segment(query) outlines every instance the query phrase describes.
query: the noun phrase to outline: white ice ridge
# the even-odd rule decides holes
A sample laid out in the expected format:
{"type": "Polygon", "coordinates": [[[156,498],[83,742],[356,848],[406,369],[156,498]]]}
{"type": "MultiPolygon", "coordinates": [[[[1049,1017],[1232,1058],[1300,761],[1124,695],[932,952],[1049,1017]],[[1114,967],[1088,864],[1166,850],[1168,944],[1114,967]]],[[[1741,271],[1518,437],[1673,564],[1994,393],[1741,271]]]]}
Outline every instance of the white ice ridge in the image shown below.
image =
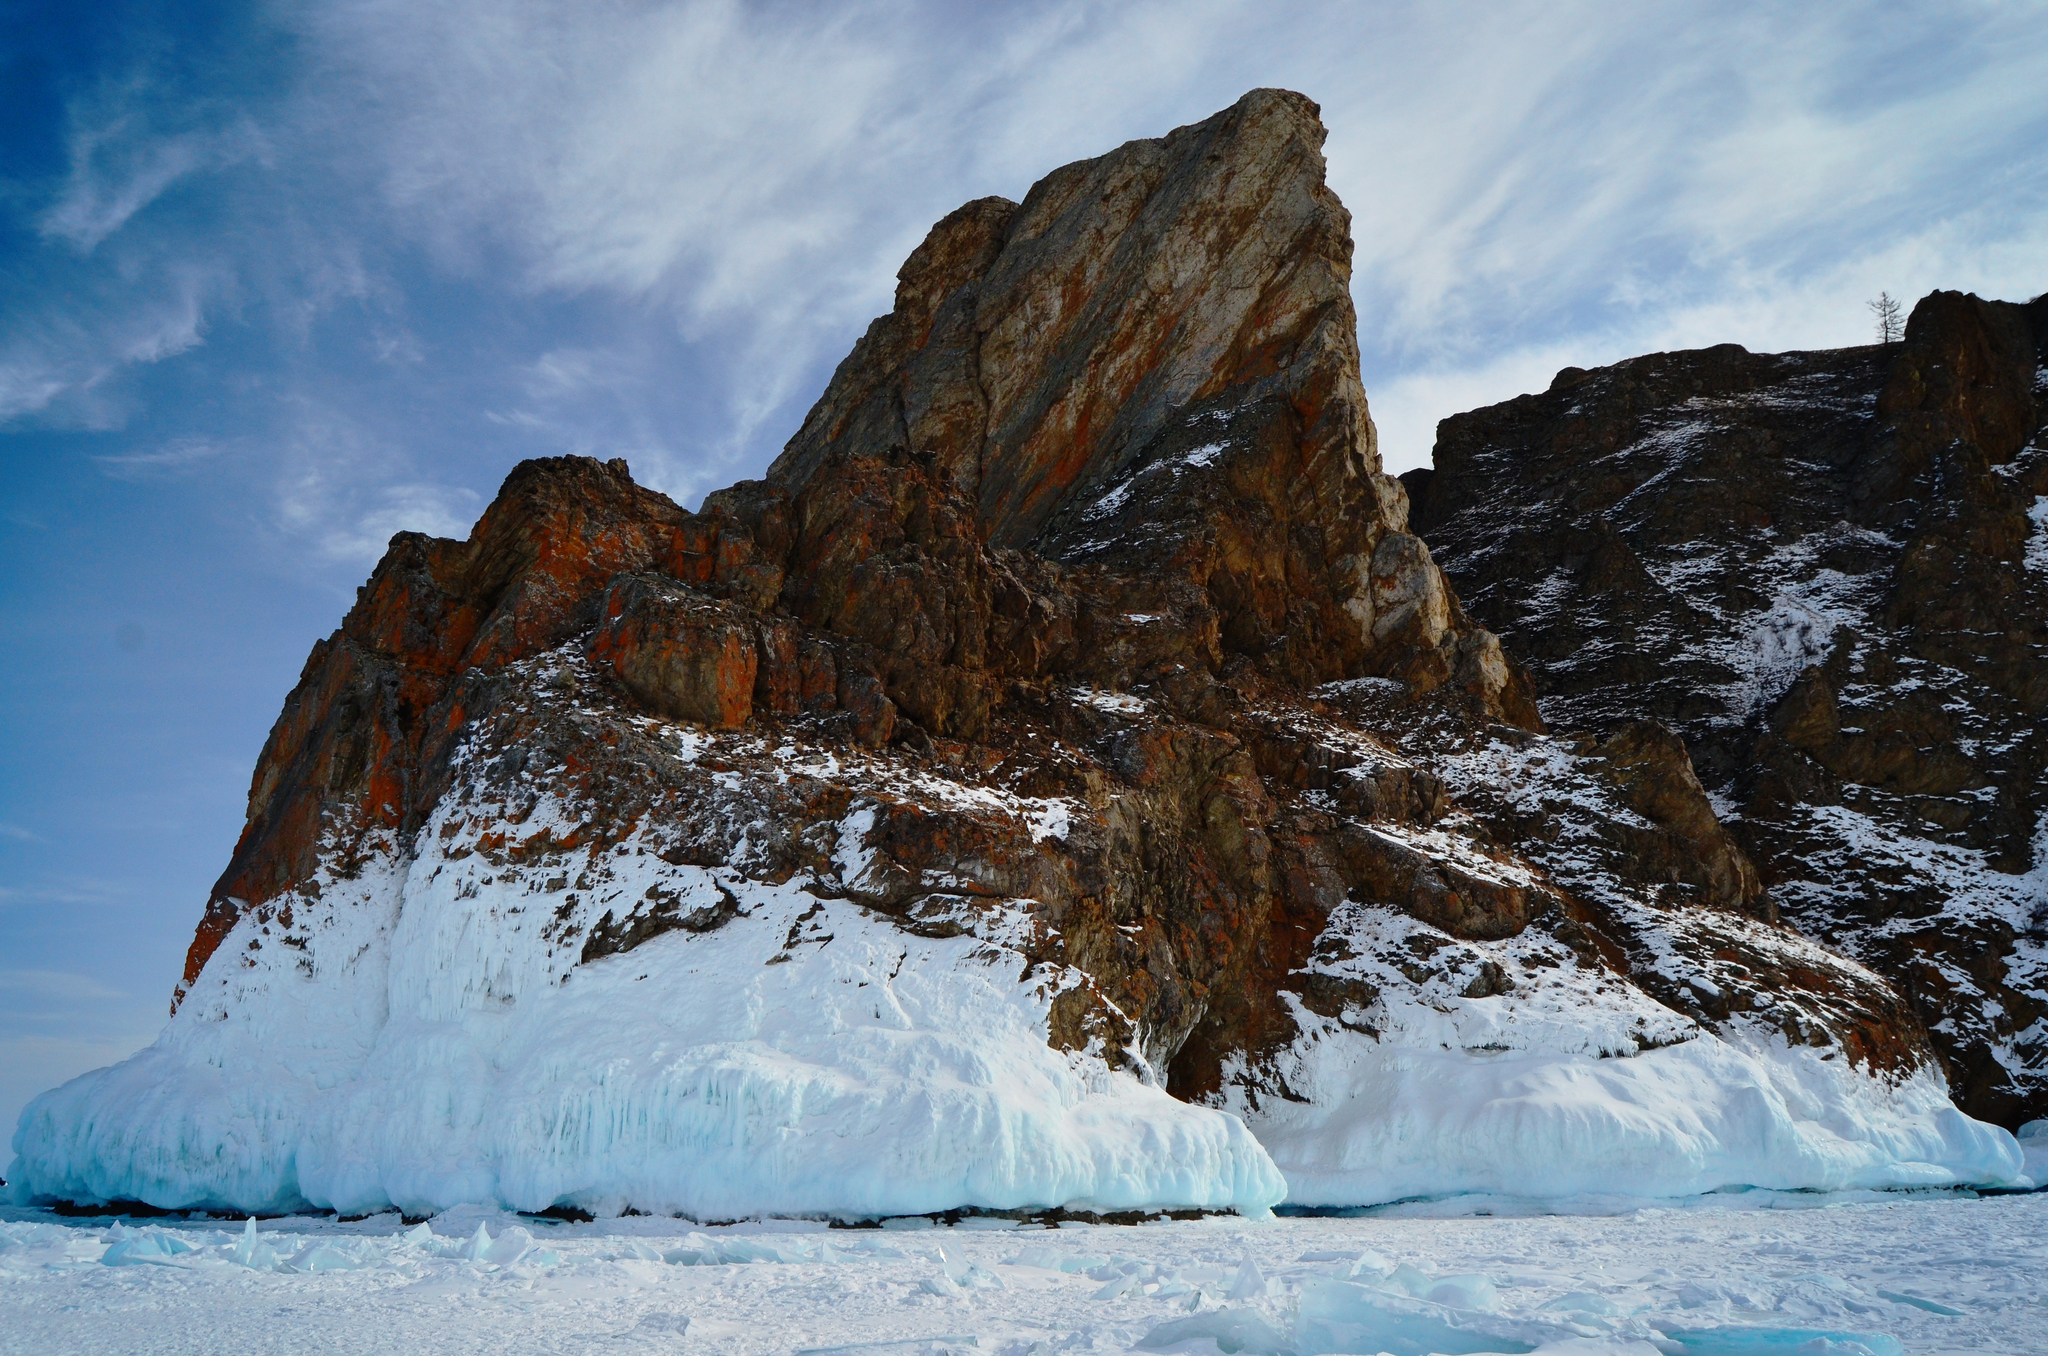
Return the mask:
{"type": "Polygon", "coordinates": [[[2012,1136],[1957,1112],[1937,1078],[1923,1071],[1894,1088],[1806,1049],[1746,1049],[1707,1035],[1690,1043],[1622,1058],[1511,1052],[1490,1055],[1333,1041],[1310,1048],[1293,1088],[1311,1101],[1268,1100],[1247,1120],[1287,1177],[1291,1204],[1340,1205],[1485,1192],[1537,1199],[1613,1194],[1672,1198],[1734,1188],[1800,1189],[1909,1188],[1959,1184],[2031,1186],[2012,1136]],[[1351,1095],[1334,1104],[1321,1098],[1334,1082],[1351,1095]]]}
{"type": "Polygon", "coordinates": [[[1049,1005],[1080,973],[1028,968],[1021,953],[984,937],[917,938],[849,903],[631,853],[612,863],[633,899],[651,885],[715,903],[727,891],[742,913],[712,932],[671,931],[622,954],[576,965],[579,943],[549,941],[566,894],[485,865],[481,853],[452,860],[429,824],[418,860],[328,881],[297,927],[303,948],[261,943],[254,921],[237,924],[157,1043],[133,1058],[45,1093],[24,1111],[8,1176],[19,1199],[123,1200],[263,1213],[302,1208],[422,1213],[476,1200],[529,1211],[564,1203],[611,1215],[627,1206],[712,1220],[769,1215],[893,1216],[961,1207],[1196,1207],[1264,1214],[1285,1192],[1272,1161],[1233,1115],[1184,1103],[1101,1057],[1048,1046],[1049,1005]]]}
{"type": "Polygon", "coordinates": [[[1632,991],[1593,985],[1567,967],[1529,967],[1513,993],[1471,999],[1438,982],[1330,1019],[1293,1005],[1301,1034],[1272,1065],[1292,1097],[1229,1098],[1287,1177],[1290,1205],[1343,1206],[1480,1193],[1550,1201],[1606,1195],[1673,1198],[1744,1188],[1822,1190],[2034,1185],[2014,1136],[1956,1110],[1938,1073],[1928,1068],[1893,1082],[1850,1063],[1838,1050],[1789,1045],[1777,1031],[1754,1025],[1716,1034],[1632,991]]]}

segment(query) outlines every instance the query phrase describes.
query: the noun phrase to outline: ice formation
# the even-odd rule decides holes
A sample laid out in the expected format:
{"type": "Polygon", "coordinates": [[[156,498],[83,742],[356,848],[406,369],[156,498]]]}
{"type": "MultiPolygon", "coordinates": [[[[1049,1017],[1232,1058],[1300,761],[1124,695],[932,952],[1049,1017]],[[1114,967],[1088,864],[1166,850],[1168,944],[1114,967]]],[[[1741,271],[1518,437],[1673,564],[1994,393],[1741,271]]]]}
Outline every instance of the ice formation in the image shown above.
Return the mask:
{"type": "MultiPolygon", "coordinates": [[[[1796,1043],[1769,1020],[1790,994],[1710,1026],[1655,1000],[1638,985],[1574,965],[1556,939],[1533,932],[1486,945],[1458,940],[1394,909],[1348,902],[1329,917],[1312,968],[1378,997],[1328,1016],[1289,999],[1299,1035],[1266,1073],[1287,1095],[1258,1095],[1258,1073],[1227,1081],[1225,1104],[1242,1115],[1286,1175],[1292,1205],[1347,1206],[1463,1192],[1552,1200],[1600,1194],[1663,1198],[1742,1188],[1827,1190],[2043,1183],[2011,1133],[1958,1112],[1934,1067],[1880,1077],[1825,1041],[1796,1043]],[[1419,983],[1404,971],[1421,954],[1438,969],[1419,983]]],[[[1702,912],[1655,916],[1606,873],[1588,833],[1572,825],[1531,851],[1553,878],[1642,914],[1635,933],[1662,946],[1637,973],[1711,990],[1716,974],[1700,960],[1765,932],[1785,963],[1854,968],[1815,945],[1744,919],[1702,912]]],[[[1438,764],[1463,798],[1503,797],[1521,814],[1566,801],[1588,817],[1628,815],[1581,772],[1563,740],[1537,737],[1512,748],[1495,742],[1438,764]]],[[[1527,868],[1468,855],[1465,868],[1502,877],[1527,868]]],[[[1448,832],[1429,848],[1450,857],[1458,840],[1448,832]]]]}
{"type": "MultiPolygon", "coordinates": [[[[1297,1010],[1305,1034],[1282,1064],[1297,1097],[1193,1107],[1093,1054],[1059,1054],[1044,1038],[1049,996],[1078,975],[1021,974],[1019,954],[979,937],[917,938],[843,901],[624,852],[617,865],[713,907],[729,896],[739,915],[712,933],[676,932],[584,966],[546,945],[556,898],[491,885],[437,821],[418,860],[327,883],[306,947],[261,949],[256,922],[242,924],[155,1046],[42,1096],[22,1116],[11,1179],[25,1198],[137,1200],[242,1211],[426,1212],[473,1200],[533,1211],[562,1203],[612,1213],[626,1205],[711,1219],[781,1213],[887,1216],[957,1208],[1188,1206],[1259,1213],[1278,1203],[1348,1206],[1464,1191],[1558,1198],[1593,1192],[1668,1198],[1733,1187],[1822,1189],[2020,1182],[2023,1163],[2011,1135],[1961,1116],[1929,1072],[1889,1087],[1833,1055],[1762,1037],[1745,1048],[1639,997],[1577,992],[1575,975],[1483,999],[1436,992],[1376,1013],[1376,1035],[1297,1010]]],[[[1424,926],[1382,910],[1356,909],[1350,927],[1402,931],[1424,926]]],[[[847,874],[863,868],[854,824],[847,874]]]]}
{"type": "Polygon", "coordinates": [[[735,904],[739,915],[712,933],[677,932],[581,966],[544,936],[561,897],[492,885],[462,838],[440,838],[438,820],[421,839],[435,846],[407,867],[388,862],[350,881],[328,881],[304,947],[263,950],[254,919],[242,923],[158,1041],[135,1057],[46,1093],[23,1112],[10,1179],[27,1198],[154,1201],[238,1211],[427,1212],[474,1200],[534,1211],[559,1203],[613,1213],[627,1205],[712,1219],[779,1213],[884,1216],[957,1208],[1183,1206],[1262,1213],[1285,1195],[1272,1161],[1233,1115],[1180,1102],[1134,1073],[1111,1070],[1098,1053],[1060,1054],[1045,1041],[1048,1002],[1075,974],[1026,973],[1019,954],[975,935],[920,939],[843,902],[622,850],[628,882],[735,904]]]}
{"type": "Polygon", "coordinates": [[[1448,1014],[1417,1005],[1396,1019],[1409,1024],[1401,1038],[1373,1041],[1322,1023],[1289,1061],[1290,1085],[1305,1101],[1266,1099],[1243,1114],[1287,1177],[1291,1203],[1326,1207],[1479,1191],[1541,1200],[1614,1194],[1664,1198],[1740,1188],[1843,1189],[2022,1183],[2022,1163],[2011,1135],[1955,1111],[1939,1078],[1924,1070],[1894,1087],[1822,1054],[1764,1036],[1751,1048],[1705,1032],[1674,1046],[1618,1057],[1561,1049],[1575,1034],[1568,1028],[1544,1032],[1529,1012],[1480,1012],[1501,1002],[1487,998],[1448,1014]],[[1485,1047],[1468,1046],[1480,1024],[1508,1038],[1485,1047]]]}
{"type": "MultiPolygon", "coordinates": [[[[575,891],[552,864],[501,871],[477,846],[503,819],[452,796],[412,843],[341,877],[329,870],[288,933],[252,914],[235,927],[155,1046],[44,1095],[23,1113],[9,1177],[18,1198],[144,1202],[237,1211],[433,1212],[464,1202],[677,1212],[702,1220],[771,1215],[897,1216],[965,1207],[1202,1208],[1261,1214],[1274,1205],[1347,1206],[1478,1191],[1552,1200],[1596,1193],[1668,1198],[1732,1188],[1914,1187],[2027,1181],[2013,1136],[1958,1114],[1931,1070],[1888,1084],[1827,1048],[1796,1047],[1765,1028],[1709,1030],[1605,972],[1581,969],[1544,934],[1469,944],[1383,906],[1342,905],[1325,930],[1352,959],[1318,964],[1383,995],[1371,1009],[1321,1017],[1288,996],[1300,1035],[1272,1064],[1288,1095],[1254,1096],[1259,1074],[1232,1080],[1214,1107],[1170,1097],[1135,1050],[1117,1070],[1099,1049],[1061,1053],[1046,1040],[1051,1001],[1086,975],[1024,961],[1025,905],[981,910],[959,936],[918,936],[838,895],[886,867],[871,845],[877,814],[855,807],[832,829],[838,881],[765,884],[734,870],[672,864],[630,837],[607,854],[605,892],[575,891]],[[622,953],[584,962],[573,944],[610,900],[662,896],[718,925],[667,932],[622,953]],[[1418,986],[1388,964],[1420,943],[1439,971],[1418,986]],[[1465,978],[1493,966],[1509,977],[1506,991],[1473,998],[1465,978]]],[[[1020,819],[1038,839],[1070,833],[1069,806],[934,782],[896,788],[1020,819]]],[[[535,841],[572,833],[588,810],[543,794],[520,826],[535,841]]],[[[1415,841],[1478,872],[1524,869],[1470,854],[1456,835],[1431,830],[1415,841]]],[[[1555,757],[1539,744],[1488,774],[1532,788],[1555,757]]],[[[825,770],[879,788],[894,775],[854,761],[825,770]]],[[[809,753],[781,745],[776,766],[816,765],[809,753]]],[[[696,735],[676,744],[686,761],[712,747],[696,735]]]]}

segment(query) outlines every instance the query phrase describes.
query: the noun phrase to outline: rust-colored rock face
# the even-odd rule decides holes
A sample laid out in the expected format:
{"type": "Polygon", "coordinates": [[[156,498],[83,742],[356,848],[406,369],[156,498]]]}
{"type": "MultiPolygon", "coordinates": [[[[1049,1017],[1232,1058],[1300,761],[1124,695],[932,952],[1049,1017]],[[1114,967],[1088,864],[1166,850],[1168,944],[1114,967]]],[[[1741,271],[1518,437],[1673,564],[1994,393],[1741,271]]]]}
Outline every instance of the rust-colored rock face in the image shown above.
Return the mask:
{"type": "Polygon", "coordinates": [[[240,914],[269,903],[312,878],[325,848],[360,852],[368,839],[411,831],[441,791],[441,760],[469,714],[451,700],[452,678],[465,669],[491,671],[559,643],[563,636],[593,623],[602,588],[620,571],[646,567],[673,554],[682,513],[666,498],[632,483],[625,463],[568,459],[517,466],[466,543],[399,533],[335,635],[316,645],[260,756],[250,793],[247,823],[227,869],[215,886],[187,958],[180,998],[240,914]]]}
{"type": "Polygon", "coordinates": [[[1240,1104],[1299,1098],[1277,1056],[1334,1035],[1378,1041],[1387,999],[1610,1002],[1597,1050],[1625,1054],[1740,1022],[1901,1075],[1926,1061],[1925,1035],[1876,977],[1763,920],[1755,869],[1722,828],[1677,736],[1652,725],[1580,746],[1542,734],[1527,674],[1465,610],[1380,467],[1358,373],[1347,214],[1324,184],[1316,106],[1297,94],[1260,90],[1207,121],[1052,173],[1017,204],[984,198],[945,218],[901,270],[894,311],[873,323],[767,477],[712,494],[696,514],[632,483],[623,464],[564,457],[521,464],[466,543],[399,536],[336,635],[316,648],[258,764],[247,829],[191,949],[186,987],[251,909],[290,930],[293,907],[377,852],[404,858],[436,806],[495,806],[504,823],[443,815],[453,838],[565,901],[545,935],[550,951],[596,963],[673,932],[717,931],[730,900],[602,897],[606,853],[650,842],[661,858],[847,898],[912,935],[954,936],[1002,923],[1004,945],[1088,976],[1052,1003],[1048,1039],[1145,1066],[1177,1094],[1240,1104]],[[518,829],[540,792],[580,807],[574,828],[518,829]]]}
{"type": "MultiPolygon", "coordinates": [[[[1568,369],[1549,392],[1455,417],[1441,425],[1433,471],[1414,475],[1417,522],[1472,608],[1533,666],[1546,717],[1608,751],[1629,732],[1667,727],[1682,736],[1702,787],[1729,815],[1733,837],[1762,870],[1763,906],[1886,973],[1931,1028],[1960,1107],[2008,1126],[2048,1114],[2048,837],[2048,433],[2048,297],[2023,306],[1937,291],[1914,307],[1902,344],[1764,356],[1732,346],[1644,357],[1593,373],[1568,369]]],[[[1672,817],[1632,797],[1631,805],[1689,841],[1671,869],[1721,895],[1753,891],[1743,856],[1710,846],[1724,832],[1704,807],[1672,817]]],[[[1653,795],[1686,779],[1657,774],[1638,784],[1653,795]]]]}
{"type": "Polygon", "coordinates": [[[608,592],[604,619],[589,645],[592,660],[605,665],[639,704],[668,718],[727,730],[745,725],[751,714],[760,661],[752,616],[742,609],[654,577],[627,576],[608,592]]]}
{"type": "MultiPolygon", "coordinates": [[[[1323,182],[1322,127],[1312,102],[1286,91],[1257,91],[1209,120],[1052,173],[1016,205],[984,198],[945,218],[901,270],[896,309],[871,327],[766,478],[800,505],[791,601],[808,620],[847,630],[854,614],[889,614],[896,633],[869,637],[886,653],[917,648],[923,665],[981,666],[976,624],[958,638],[946,609],[917,595],[926,557],[957,573],[949,552],[985,544],[1114,574],[1134,613],[1173,609],[1179,630],[1205,636],[1299,686],[1368,671],[1432,686],[1456,678],[1514,720],[1533,721],[1524,683],[1495,650],[1475,657],[1472,627],[1406,523],[1404,492],[1381,472],[1358,369],[1347,213],[1323,182]],[[914,517],[915,560],[901,561],[898,534],[914,517]]],[[[971,729],[982,703],[959,691],[919,708],[946,726],[958,710],[971,729]]]]}
{"type": "MultiPolygon", "coordinates": [[[[1347,212],[1323,184],[1322,129],[1312,102],[1285,91],[1259,91],[1203,123],[1060,170],[1036,185],[1021,206],[986,198],[942,221],[902,270],[896,312],[876,323],[769,475],[776,482],[800,487],[835,449],[881,450],[894,440],[972,496],[994,545],[1031,545],[1061,510],[1098,497],[1146,457],[1159,437],[1207,404],[1225,408],[1277,390],[1299,400],[1315,463],[1331,458],[1321,490],[1378,473],[1357,372],[1347,212]]],[[[1399,493],[1383,482],[1359,488],[1386,496],[1372,516],[1391,516],[1399,493]]]]}

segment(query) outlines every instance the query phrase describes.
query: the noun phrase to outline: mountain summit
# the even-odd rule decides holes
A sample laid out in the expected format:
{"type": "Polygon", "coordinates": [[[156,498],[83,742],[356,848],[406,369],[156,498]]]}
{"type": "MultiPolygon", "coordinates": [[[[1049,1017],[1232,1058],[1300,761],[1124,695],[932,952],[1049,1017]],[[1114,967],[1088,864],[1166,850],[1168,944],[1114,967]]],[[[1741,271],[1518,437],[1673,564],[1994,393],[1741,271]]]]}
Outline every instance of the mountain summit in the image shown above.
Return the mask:
{"type": "Polygon", "coordinates": [[[711,495],[695,514],[633,483],[625,463],[566,458],[520,464],[466,542],[398,536],[337,633],[316,647],[257,765],[246,829],[195,938],[171,1025],[149,1051],[45,1095],[24,1112],[13,1179],[27,1198],[263,1209],[428,1210],[479,1199],[515,1207],[866,1216],[954,1209],[1266,1209],[1483,1189],[1531,1196],[2015,1180],[2022,1160],[2010,1136],[1956,1114],[1920,1022],[1883,979],[1771,920],[1771,898],[1668,725],[1637,718],[1586,740],[1544,734],[1528,676],[1460,604],[1379,464],[1357,363],[1348,216],[1324,183],[1318,110],[1299,94],[1259,90],[1206,121],[1055,171],[1017,203],[983,198],[942,220],[902,269],[894,310],[872,324],[767,476],[711,495]]]}

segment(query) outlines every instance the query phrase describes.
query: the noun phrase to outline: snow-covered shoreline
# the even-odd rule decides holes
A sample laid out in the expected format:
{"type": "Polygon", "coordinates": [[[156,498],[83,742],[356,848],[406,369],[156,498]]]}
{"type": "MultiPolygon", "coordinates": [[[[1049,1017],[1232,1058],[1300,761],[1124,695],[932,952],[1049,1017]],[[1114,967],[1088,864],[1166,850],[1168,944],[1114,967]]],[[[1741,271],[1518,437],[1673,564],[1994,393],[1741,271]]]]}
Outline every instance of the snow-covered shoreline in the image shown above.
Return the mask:
{"type": "Polygon", "coordinates": [[[318,983],[288,965],[242,965],[261,924],[245,919],[155,1046],[40,1097],[23,1112],[10,1177],[17,1200],[118,1201],[274,1213],[309,1207],[357,1215],[393,1208],[420,1215],[478,1199],[525,1211],[563,1204],[612,1216],[627,1208],[713,1219],[790,1213],[861,1217],[1086,1203],[1103,1211],[1172,1206],[1262,1213],[1285,1196],[1281,1174],[1237,1117],[1174,1100],[1153,1080],[1113,1067],[1099,1050],[1060,1052],[1046,1043],[1047,1011],[1062,990],[1086,977],[1031,967],[998,937],[1004,918],[955,936],[915,937],[849,903],[637,854],[621,854],[632,887],[671,890],[687,908],[730,900],[734,916],[712,932],[671,932],[628,953],[581,965],[545,943],[552,898],[534,908],[474,884],[490,870],[444,849],[385,875],[328,883],[301,950],[318,983]]]}

